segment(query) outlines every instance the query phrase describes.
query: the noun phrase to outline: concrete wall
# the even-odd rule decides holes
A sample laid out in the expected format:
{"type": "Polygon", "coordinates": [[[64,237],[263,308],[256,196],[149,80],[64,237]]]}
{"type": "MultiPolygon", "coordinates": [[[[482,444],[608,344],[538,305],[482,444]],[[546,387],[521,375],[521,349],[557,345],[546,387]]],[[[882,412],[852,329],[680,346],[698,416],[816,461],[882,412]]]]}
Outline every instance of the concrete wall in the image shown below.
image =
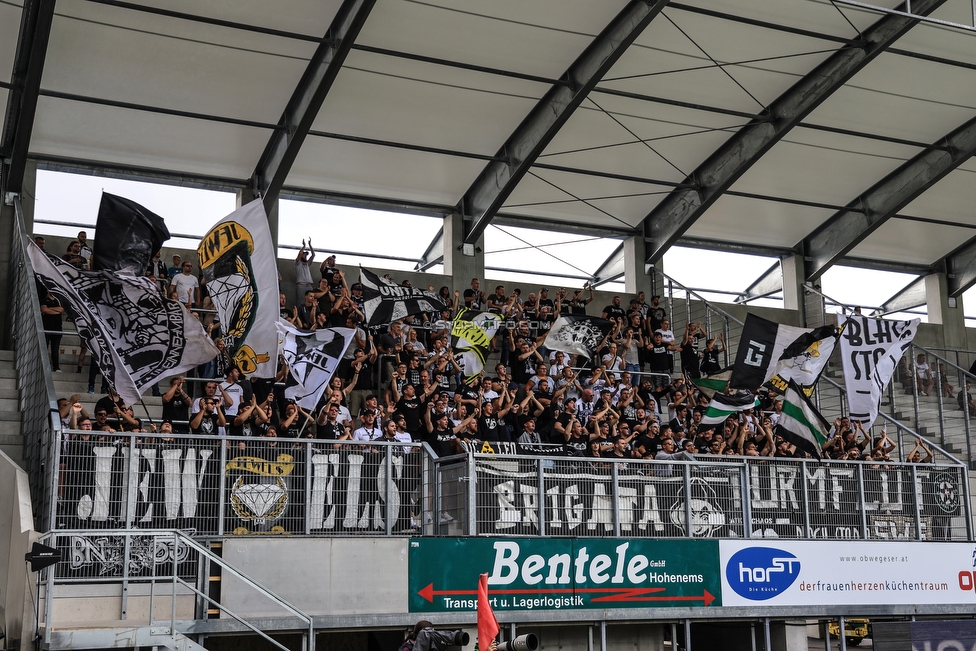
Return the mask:
{"type": "MultiPolygon", "coordinates": [[[[462,291],[470,285],[470,278],[453,280],[450,276],[383,269],[378,266],[370,269],[380,274],[389,273],[399,283],[408,278],[414,286],[423,287],[431,285],[437,290],[444,286],[462,291]]],[[[749,312],[771,320],[790,325],[800,325],[798,311],[773,308],[723,303],[714,304],[741,322],[749,312]]],[[[924,347],[941,348],[946,344],[942,325],[922,323],[919,328],[915,342],[924,347]]],[[[278,266],[281,277],[280,288],[287,295],[290,305],[297,304],[294,261],[287,259],[279,259],[278,266]]],[[[493,279],[481,278],[481,288],[490,294],[498,284],[505,284],[507,295],[516,287],[521,288],[523,298],[532,292],[537,292],[542,285],[493,279]]],[[[627,308],[631,295],[621,292],[596,291],[594,300],[588,307],[588,314],[598,315],[614,296],[621,295],[623,308],[627,308]]],[[[196,251],[165,246],[162,250],[162,259],[169,267],[173,253],[196,262],[196,251]]],[[[678,334],[686,321],[686,312],[683,299],[674,303],[672,318],[673,329],[678,334]]],[[[46,250],[53,253],[63,253],[72,238],[46,236],[46,250]]],[[[976,351],[976,328],[966,328],[966,350],[976,351]]],[[[339,268],[344,270],[350,284],[358,280],[358,267],[339,264],[339,268]]],[[[324,254],[318,253],[313,263],[312,276],[315,281],[320,277],[318,266],[324,259],[324,254]]],[[[549,285],[551,298],[560,287],[570,290],[580,287],[568,281],[559,285],[549,285]]],[[[962,355],[961,365],[968,369],[976,355],[962,355]]],[[[70,338],[64,344],[74,344],[70,338]]],[[[198,271],[195,263],[194,274],[198,271]]]]}
{"type": "Polygon", "coordinates": [[[33,610],[27,587],[28,579],[33,581],[36,577],[27,570],[23,559],[39,536],[32,530],[33,522],[28,476],[10,457],[0,451],[0,559],[5,559],[0,564],[0,624],[7,637],[0,644],[7,649],[30,648],[33,634],[33,610]]]}

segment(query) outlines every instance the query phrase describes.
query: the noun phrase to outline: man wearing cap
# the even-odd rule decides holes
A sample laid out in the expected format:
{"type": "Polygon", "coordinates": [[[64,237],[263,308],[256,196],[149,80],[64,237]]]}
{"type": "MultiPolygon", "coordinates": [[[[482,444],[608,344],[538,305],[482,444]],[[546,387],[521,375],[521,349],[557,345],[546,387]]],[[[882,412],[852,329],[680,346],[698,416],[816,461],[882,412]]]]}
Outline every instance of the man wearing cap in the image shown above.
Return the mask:
{"type": "Polygon", "coordinates": [[[537,423],[535,416],[529,416],[522,424],[522,432],[518,439],[518,443],[523,445],[532,444],[538,444],[543,442],[540,435],[536,430],[537,423]]]}
{"type": "Polygon", "coordinates": [[[378,397],[374,392],[366,396],[363,407],[360,410],[358,414],[358,422],[361,428],[371,414],[374,418],[379,416],[380,412],[378,405],[378,397]]]}

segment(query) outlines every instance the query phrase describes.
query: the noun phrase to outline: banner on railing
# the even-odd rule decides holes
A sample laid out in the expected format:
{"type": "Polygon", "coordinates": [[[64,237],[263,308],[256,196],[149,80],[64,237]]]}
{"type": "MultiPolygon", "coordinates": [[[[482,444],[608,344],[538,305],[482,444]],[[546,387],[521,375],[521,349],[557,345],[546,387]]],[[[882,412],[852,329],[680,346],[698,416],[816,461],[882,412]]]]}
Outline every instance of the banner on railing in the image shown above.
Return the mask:
{"type": "MultiPolygon", "coordinates": [[[[477,460],[479,535],[539,535],[541,511],[547,535],[613,535],[615,507],[622,536],[684,537],[690,520],[693,537],[743,537],[742,466],[711,465],[691,466],[687,485],[680,465],[619,466],[615,505],[610,464],[598,461],[556,461],[553,469],[545,469],[542,508],[535,461],[477,460]]],[[[915,514],[916,495],[923,495],[919,508],[921,539],[951,539],[951,517],[961,515],[961,471],[956,468],[917,468],[918,485],[913,487],[910,466],[861,467],[864,488],[863,511],[857,464],[806,464],[795,464],[751,463],[746,466],[750,495],[750,536],[754,538],[804,538],[809,524],[809,537],[825,539],[860,539],[866,534],[871,539],[918,539],[915,514]]]]}
{"type": "Polygon", "coordinates": [[[187,439],[142,439],[136,444],[74,439],[68,442],[61,457],[57,529],[76,529],[138,527],[193,530],[201,535],[234,534],[381,534],[411,530],[420,519],[419,498],[437,493],[437,508],[458,523],[452,533],[467,533],[471,524],[479,535],[522,535],[613,536],[618,522],[621,535],[635,537],[683,537],[690,535],[704,538],[745,538],[772,538],[859,539],[950,539],[963,533],[963,467],[774,462],[677,464],[665,463],[619,463],[570,457],[476,455],[476,482],[456,482],[457,472],[443,473],[449,467],[465,474],[468,463],[447,462],[436,485],[421,487],[421,452],[404,453],[403,445],[350,445],[306,441],[187,439]],[[476,523],[468,523],[469,487],[476,487],[476,523]],[[748,511],[743,495],[748,486],[748,511]]]}
{"type": "Polygon", "coordinates": [[[62,457],[63,474],[57,522],[60,529],[136,527],[191,529],[202,535],[220,534],[220,512],[224,515],[223,532],[229,534],[337,533],[385,533],[388,518],[394,530],[409,528],[408,506],[419,482],[419,453],[404,455],[402,446],[374,446],[294,445],[281,441],[230,442],[223,469],[220,465],[220,440],[190,440],[141,443],[132,448],[103,441],[70,440],[62,457]]]}

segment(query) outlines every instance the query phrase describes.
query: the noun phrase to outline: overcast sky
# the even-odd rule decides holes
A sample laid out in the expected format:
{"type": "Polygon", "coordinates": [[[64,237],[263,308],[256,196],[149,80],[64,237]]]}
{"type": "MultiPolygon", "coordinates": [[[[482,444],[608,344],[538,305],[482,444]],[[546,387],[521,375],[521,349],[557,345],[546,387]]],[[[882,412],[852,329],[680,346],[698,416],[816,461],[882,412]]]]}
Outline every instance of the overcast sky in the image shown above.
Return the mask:
{"type": "MultiPolygon", "coordinates": [[[[134,200],[162,216],[174,237],[167,245],[194,248],[200,236],[235,207],[234,194],[220,192],[44,171],[37,174],[35,221],[36,233],[73,236],[81,224],[93,230],[102,190],[134,200]],[[68,222],[72,226],[57,226],[41,222],[68,222]],[[175,236],[184,235],[194,239],[183,239],[175,236]]],[[[306,202],[282,201],[279,213],[279,246],[300,246],[303,237],[311,237],[317,249],[367,253],[419,259],[440,226],[440,219],[364,210],[306,202]]],[[[579,286],[583,282],[544,274],[587,275],[593,273],[618,244],[617,240],[535,230],[490,226],[486,234],[486,266],[506,269],[536,271],[542,275],[489,270],[485,276],[514,282],[579,286]]],[[[773,264],[775,259],[720,252],[675,248],[665,254],[664,272],[687,287],[740,293],[773,264]]],[[[911,275],[833,266],[821,279],[824,293],[845,304],[879,306],[913,279],[911,275]]],[[[341,255],[339,263],[412,271],[414,262],[341,255]]],[[[964,298],[967,317],[976,317],[976,292],[970,290],[964,298]]],[[[709,293],[707,298],[729,303],[733,297],[709,293]]],[[[604,286],[611,291],[623,291],[622,283],[604,286]]],[[[279,249],[281,257],[294,257],[294,251],[279,249]]]]}

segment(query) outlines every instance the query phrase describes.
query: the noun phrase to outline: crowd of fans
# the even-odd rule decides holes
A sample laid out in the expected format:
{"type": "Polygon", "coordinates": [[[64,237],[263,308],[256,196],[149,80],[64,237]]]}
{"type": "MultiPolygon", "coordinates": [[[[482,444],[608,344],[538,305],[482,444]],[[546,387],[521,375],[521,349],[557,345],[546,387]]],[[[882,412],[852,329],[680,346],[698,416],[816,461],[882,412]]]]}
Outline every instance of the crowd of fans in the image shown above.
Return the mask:
{"type": "MultiPolygon", "coordinates": [[[[163,408],[161,432],[348,440],[427,441],[438,455],[457,454],[486,442],[519,443],[522,450],[582,457],[671,460],[692,459],[694,455],[733,455],[800,458],[807,456],[776,432],[783,404],[775,392],[760,392],[760,406],[731,416],[720,424],[702,424],[709,400],[690,380],[719,371],[728,363],[723,334],[711,335],[698,323],[686,323],[676,336],[659,296],[635,295],[625,306],[618,295],[599,311],[587,308],[595,297],[590,287],[575,290],[542,288],[523,297],[521,290],[498,285],[488,294],[476,278],[462,291],[441,287],[438,292],[448,311],[408,317],[377,329],[366,328],[361,284],[349,282],[332,255],[320,264],[317,284],[310,275],[315,253],[308,240],[295,259],[299,305],[288,306],[284,292],[279,296],[280,316],[302,330],[341,326],[355,329],[354,339],[317,408],[311,413],[284,398],[283,387],[288,372],[281,359],[277,381],[244,379],[227,354],[202,276],[194,275],[193,264],[175,255],[169,268],[156,256],[147,272],[165,292],[188,306],[203,322],[222,354],[196,371],[197,378],[173,377],[161,392],[163,408]],[[467,382],[451,345],[450,320],[461,307],[500,314],[503,324],[490,343],[498,363],[467,382]],[[546,349],[545,338],[559,314],[588,314],[609,319],[614,327],[591,358],[546,349]]],[[[64,426],[102,436],[118,431],[157,431],[156,423],[143,421],[104,383],[103,396],[89,415],[76,395],[59,403],[64,426]]],[[[838,417],[821,454],[831,459],[889,461],[896,445],[884,432],[873,440],[858,422],[838,417]]],[[[83,269],[90,261],[91,249],[83,231],[69,246],[63,259],[83,269]]],[[[63,310],[49,294],[41,299],[46,331],[60,330],[63,310]]],[[[918,390],[924,394],[935,389],[923,355],[915,364],[918,390]]],[[[918,440],[908,459],[930,462],[932,451],[918,440]]],[[[976,415],[968,384],[957,398],[976,415]]],[[[57,371],[57,342],[52,342],[52,363],[57,371]]],[[[97,368],[93,368],[88,385],[92,393],[97,368]]],[[[941,390],[952,396],[953,388],[944,381],[941,390]]]]}

